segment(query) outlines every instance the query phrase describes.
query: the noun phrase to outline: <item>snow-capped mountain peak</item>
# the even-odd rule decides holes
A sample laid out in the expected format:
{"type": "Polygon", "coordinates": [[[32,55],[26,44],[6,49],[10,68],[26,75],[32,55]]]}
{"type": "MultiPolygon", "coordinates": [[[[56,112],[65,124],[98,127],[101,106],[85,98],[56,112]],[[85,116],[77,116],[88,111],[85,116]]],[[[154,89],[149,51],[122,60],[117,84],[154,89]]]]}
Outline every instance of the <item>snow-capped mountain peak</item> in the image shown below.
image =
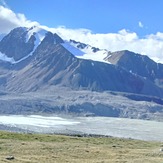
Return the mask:
{"type": "Polygon", "coordinates": [[[44,38],[45,38],[47,31],[37,26],[34,26],[30,28],[23,27],[19,27],[14,29],[7,35],[2,38],[0,42],[0,60],[14,64],[18,63],[26,59],[30,56],[32,56],[34,52],[44,38]],[[17,42],[15,42],[15,37],[17,37],[17,42]],[[15,47],[19,46],[19,50],[18,52],[17,50],[18,48],[15,47]],[[21,52],[21,47],[24,50],[22,51],[21,52]],[[8,42],[10,43],[8,46],[7,44],[8,42]],[[12,51],[10,50],[13,49],[12,51]],[[7,45],[7,48],[6,46],[7,45]]]}
{"type": "Polygon", "coordinates": [[[103,59],[108,55],[108,51],[104,49],[100,49],[87,44],[75,41],[76,40],[65,41],[56,34],[54,34],[38,26],[34,26],[30,28],[23,27],[19,27],[12,30],[8,35],[4,36],[0,42],[0,60],[14,64],[18,63],[24,60],[33,55],[38,46],[42,43],[42,41],[46,40],[51,44],[60,44],[71,53],[75,56],[79,58],[92,60],[109,63],[103,59]],[[16,43],[15,41],[15,36],[17,41],[16,43]],[[50,39],[45,39],[48,38],[50,39]],[[15,48],[18,47],[20,48],[15,48]]]}
{"type": "Polygon", "coordinates": [[[153,96],[163,97],[162,83],[163,71],[163,65],[150,60],[150,59],[128,51],[124,51],[111,53],[108,51],[93,47],[90,45],[74,41],[65,41],[56,34],[49,32],[41,32],[42,30],[37,27],[30,28],[32,29],[22,28],[17,28],[13,30],[0,41],[0,59],[6,61],[7,63],[1,61],[1,85],[6,89],[14,91],[33,91],[55,85],[73,88],[76,89],[87,89],[97,91],[114,91],[148,95],[153,96]],[[113,65],[102,63],[104,58],[113,65]],[[43,39],[42,41],[38,34],[42,34],[43,39]],[[16,65],[7,64],[12,62],[16,65]],[[92,60],[100,61],[102,62],[95,62],[92,60]],[[22,64],[16,64],[22,61],[22,64]],[[82,58],[84,59],[77,59],[82,58]]]}
{"type": "Polygon", "coordinates": [[[84,43],[78,42],[74,40],[71,40],[70,38],[69,44],[74,47],[81,51],[82,52],[82,56],[81,53],[77,54],[77,52],[75,56],[79,58],[86,59],[88,59],[96,61],[104,62],[108,63],[110,62],[106,62],[104,59],[110,52],[108,50],[104,49],[100,49],[84,43]]]}
{"type": "Polygon", "coordinates": [[[41,42],[43,40],[45,36],[48,31],[45,30],[37,26],[34,26],[32,27],[28,29],[27,28],[26,42],[28,42],[28,40],[32,37],[30,36],[35,35],[37,38],[38,36],[38,38],[41,42]]]}

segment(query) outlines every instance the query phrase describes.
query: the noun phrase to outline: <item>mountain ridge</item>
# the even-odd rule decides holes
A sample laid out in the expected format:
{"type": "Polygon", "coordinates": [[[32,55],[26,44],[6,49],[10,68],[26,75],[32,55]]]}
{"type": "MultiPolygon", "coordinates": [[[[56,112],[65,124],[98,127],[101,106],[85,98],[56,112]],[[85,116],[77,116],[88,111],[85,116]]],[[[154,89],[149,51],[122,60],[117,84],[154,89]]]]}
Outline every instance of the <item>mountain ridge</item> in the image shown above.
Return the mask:
{"type": "Polygon", "coordinates": [[[157,86],[162,87],[163,83],[162,84],[163,74],[163,64],[157,63],[150,59],[148,56],[137,54],[136,53],[125,50],[124,51],[120,51],[114,52],[109,55],[105,58],[105,60],[112,64],[122,67],[128,71],[135,74],[143,77],[148,79],[157,85],[157,86]]]}
{"type": "MultiPolygon", "coordinates": [[[[132,53],[124,60],[119,56],[123,56],[121,51],[116,62],[112,62],[111,57],[116,56],[114,52],[107,51],[105,61],[95,61],[92,59],[81,59],[79,55],[80,54],[82,58],[86,53],[82,52],[80,47],[79,50],[69,42],[64,40],[56,34],[35,27],[33,28],[23,28],[21,32],[17,35],[20,29],[15,29],[1,40],[0,43],[1,48],[5,50],[0,52],[4,54],[0,58],[0,103],[1,105],[0,114],[51,114],[55,113],[60,114],[69,114],[85,116],[106,116],[132,118],[159,120],[163,121],[163,89],[156,83],[156,79],[161,81],[162,73],[162,66],[160,63],[158,71],[155,76],[157,78],[151,78],[151,75],[144,77],[141,73],[147,74],[143,67],[139,72],[136,66],[135,69],[131,69],[130,65],[136,65],[134,61],[136,59],[131,59],[133,55],[140,58],[139,62],[142,61],[141,56],[132,53]],[[33,42],[30,52],[28,51],[30,38],[33,42]],[[20,47],[20,42],[24,45],[20,47]],[[23,49],[24,54],[20,54],[23,49]],[[5,39],[9,37],[13,37],[10,39],[5,39]],[[128,59],[132,61],[128,63],[128,59]],[[14,35],[13,31],[16,31],[14,35]]],[[[145,64],[141,65],[153,68],[153,66],[159,66],[154,61],[144,59],[145,64]]],[[[94,49],[96,50],[91,54],[96,56],[100,49],[94,49]]],[[[85,44],[85,48],[91,49],[93,50],[91,46],[85,44]]],[[[83,44],[78,41],[76,45],[83,44]]],[[[103,55],[99,57],[102,59],[103,55]]]]}
{"type": "MultiPolygon", "coordinates": [[[[108,90],[113,91],[128,92],[133,93],[150,95],[154,96],[163,97],[163,92],[162,88],[158,87],[154,82],[149,79],[145,79],[141,74],[137,74],[132,72],[125,68],[121,65],[118,65],[82,59],[78,58],[71,53],[64,45],[64,40],[57,35],[50,32],[45,32],[37,47],[35,47],[34,40],[37,40],[36,36],[39,36],[35,31],[32,35],[30,32],[30,36],[27,40],[27,33],[31,30],[36,30],[32,28],[30,29],[22,28],[17,28],[12,31],[0,41],[0,47],[3,47],[4,51],[0,49],[1,53],[5,53],[5,46],[8,47],[6,56],[16,59],[21,62],[18,64],[10,65],[11,69],[5,71],[10,71],[5,74],[13,74],[11,75],[2,75],[1,82],[9,91],[35,91],[46,85],[59,85],[69,87],[76,89],[86,89],[96,91],[106,91],[108,90]],[[29,52],[29,54],[32,50],[32,55],[26,54],[28,50],[28,43],[32,40],[33,46],[29,52]],[[22,43],[27,46],[21,46],[25,53],[21,54],[20,57],[17,53],[17,51],[22,52],[22,50],[19,51],[20,43],[22,43]],[[11,56],[8,50],[15,51],[15,53],[11,56]],[[23,61],[20,61],[22,58],[28,56],[23,61]],[[10,48],[15,45],[12,49],[10,48]],[[15,41],[18,39],[19,41],[15,41]]],[[[108,54],[109,56],[114,53],[109,52],[108,54]]],[[[101,51],[97,47],[96,51],[101,51]]],[[[88,45],[84,44],[83,48],[88,45]]],[[[37,31],[42,30],[40,29],[36,29],[37,31]]]]}

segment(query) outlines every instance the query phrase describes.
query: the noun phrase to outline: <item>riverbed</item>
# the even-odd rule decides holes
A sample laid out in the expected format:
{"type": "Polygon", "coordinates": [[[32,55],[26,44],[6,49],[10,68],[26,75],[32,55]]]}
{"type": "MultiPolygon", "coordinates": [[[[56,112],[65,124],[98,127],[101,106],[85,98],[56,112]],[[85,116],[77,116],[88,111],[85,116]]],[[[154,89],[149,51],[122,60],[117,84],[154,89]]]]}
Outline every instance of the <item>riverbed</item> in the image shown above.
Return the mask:
{"type": "Polygon", "coordinates": [[[91,134],[109,136],[135,139],[142,140],[159,141],[163,141],[163,122],[150,121],[144,120],[129,119],[125,118],[102,117],[87,117],[59,116],[55,115],[51,116],[29,115],[28,116],[20,115],[3,115],[5,116],[0,116],[0,122],[1,130],[6,130],[24,132],[44,133],[48,133],[53,134],[53,133],[62,134],[91,134]]]}

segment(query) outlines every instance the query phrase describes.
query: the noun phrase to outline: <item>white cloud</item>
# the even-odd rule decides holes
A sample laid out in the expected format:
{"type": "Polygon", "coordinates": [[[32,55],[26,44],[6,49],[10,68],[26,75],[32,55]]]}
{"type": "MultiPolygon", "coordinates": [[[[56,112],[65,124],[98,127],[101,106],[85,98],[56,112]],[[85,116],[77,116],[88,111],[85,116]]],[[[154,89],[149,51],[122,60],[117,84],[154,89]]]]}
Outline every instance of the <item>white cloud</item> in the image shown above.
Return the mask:
{"type": "MultiPolygon", "coordinates": [[[[138,53],[147,55],[155,60],[163,63],[163,33],[159,32],[143,37],[145,38],[141,38],[136,34],[138,33],[128,31],[125,29],[120,30],[116,33],[92,33],[92,31],[87,29],[69,29],[63,26],[61,26],[54,28],[49,28],[46,26],[41,25],[37,22],[28,20],[25,16],[26,15],[18,13],[20,14],[15,13],[11,10],[2,6],[0,6],[0,33],[6,33],[10,31],[12,29],[19,26],[23,26],[30,27],[35,25],[43,28],[52,32],[58,33],[62,38],[67,40],[72,39],[92,45],[92,46],[111,51],[125,50],[129,50],[138,53]]],[[[139,25],[142,25],[141,21],[139,25]]]]}
{"type": "Polygon", "coordinates": [[[138,24],[140,28],[143,28],[144,26],[140,20],[138,23],[138,24]]]}
{"type": "Polygon", "coordinates": [[[6,2],[4,1],[6,0],[0,0],[0,5],[1,3],[4,7],[9,8],[6,2]]]}
{"type": "MultiPolygon", "coordinates": [[[[31,21],[26,19],[25,15],[23,14],[18,13],[18,14],[15,13],[11,10],[10,9],[3,6],[0,6],[0,33],[6,33],[10,31],[12,29],[19,26],[24,26],[29,27],[35,25],[39,25],[39,23],[31,21]]],[[[5,1],[0,1],[3,2],[5,1]]]]}

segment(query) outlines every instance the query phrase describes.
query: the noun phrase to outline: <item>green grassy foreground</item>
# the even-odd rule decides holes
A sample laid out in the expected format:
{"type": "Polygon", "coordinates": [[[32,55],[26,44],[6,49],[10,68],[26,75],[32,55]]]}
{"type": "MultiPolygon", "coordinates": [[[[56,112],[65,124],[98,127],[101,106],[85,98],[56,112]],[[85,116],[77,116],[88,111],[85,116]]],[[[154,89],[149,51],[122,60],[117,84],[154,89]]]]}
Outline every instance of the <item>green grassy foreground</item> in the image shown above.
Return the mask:
{"type": "Polygon", "coordinates": [[[105,138],[83,137],[79,137],[65,136],[55,135],[23,134],[4,132],[0,131],[0,163],[5,163],[9,162],[16,163],[73,163],[163,163],[163,152],[160,153],[161,143],[157,142],[149,142],[133,140],[114,138],[105,138]],[[13,160],[6,160],[6,156],[12,155],[16,158],[13,160]]]}

